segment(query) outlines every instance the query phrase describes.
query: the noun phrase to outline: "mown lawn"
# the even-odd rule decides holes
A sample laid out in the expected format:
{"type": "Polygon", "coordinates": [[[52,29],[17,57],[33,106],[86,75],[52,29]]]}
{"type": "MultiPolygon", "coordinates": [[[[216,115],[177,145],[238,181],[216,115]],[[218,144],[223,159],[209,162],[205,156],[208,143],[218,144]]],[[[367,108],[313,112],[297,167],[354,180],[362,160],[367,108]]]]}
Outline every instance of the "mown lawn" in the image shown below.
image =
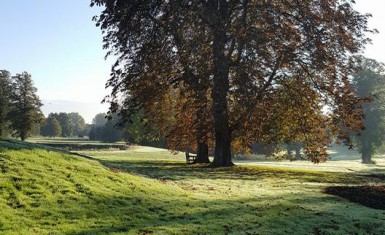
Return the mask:
{"type": "Polygon", "coordinates": [[[135,148],[123,151],[84,151],[80,153],[93,157],[95,161],[85,159],[36,146],[32,144],[25,145],[19,142],[10,143],[0,139],[0,234],[7,234],[385,234],[385,210],[374,209],[351,202],[339,197],[323,193],[325,188],[331,186],[384,185],[384,177],[377,175],[362,175],[354,173],[339,173],[289,169],[261,166],[241,166],[214,169],[201,165],[186,165],[183,160],[183,154],[173,155],[164,150],[135,148]]]}

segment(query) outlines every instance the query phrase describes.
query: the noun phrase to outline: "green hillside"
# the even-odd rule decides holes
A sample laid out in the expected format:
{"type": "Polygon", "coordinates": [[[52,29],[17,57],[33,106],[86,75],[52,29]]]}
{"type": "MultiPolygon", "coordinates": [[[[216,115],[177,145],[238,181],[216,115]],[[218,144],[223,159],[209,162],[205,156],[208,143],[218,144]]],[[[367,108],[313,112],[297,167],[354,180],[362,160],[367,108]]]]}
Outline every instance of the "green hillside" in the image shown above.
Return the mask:
{"type": "Polygon", "coordinates": [[[183,201],[187,194],[180,189],[171,185],[166,186],[148,178],[112,171],[95,161],[86,160],[78,157],[34,147],[34,145],[17,142],[11,143],[0,141],[0,233],[11,234],[63,234],[117,232],[129,231],[134,232],[145,232],[147,227],[152,228],[157,227],[157,231],[183,231],[183,224],[170,224],[173,226],[167,226],[170,222],[162,221],[162,213],[172,213],[176,218],[193,209],[185,206],[183,201]]]}
{"type": "Polygon", "coordinates": [[[164,150],[134,149],[124,151],[112,150],[81,152],[96,159],[91,160],[63,153],[44,146],[0,139],[0,234],[385,234],[385,210],[371,208],[354,203],[339,197],[322,193],[327,186],[352,185],[384,185],[384,177],[377,175],[367,175],[282,169],[274,167],[250,166],[239,166],[232,168],[211,169],[204,166],[196,166],[186,165],[183,161],[183,156],[171,154],[164,150]]]}

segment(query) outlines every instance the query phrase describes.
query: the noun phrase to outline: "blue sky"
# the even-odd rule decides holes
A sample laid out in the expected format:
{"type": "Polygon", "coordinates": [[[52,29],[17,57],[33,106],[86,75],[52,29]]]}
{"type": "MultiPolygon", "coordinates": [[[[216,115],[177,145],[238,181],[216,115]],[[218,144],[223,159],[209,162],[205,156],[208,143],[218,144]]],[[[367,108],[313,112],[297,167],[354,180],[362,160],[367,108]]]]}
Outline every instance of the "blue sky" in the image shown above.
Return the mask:
{"type": "Polygon", "coordinates": [[[67,112],[71,111],[80,112],[90,123],[95,113],[107,111],[107,106],[99,103],[107,93],[103,87],[108,78],[111,65],[111,61],[104,61],[105,51],[102,50],[102,34],[92,21],[92,17],[98,13],[98,8],[89,8],[89,2],[84,0],[35,0],[31,1],[21,0],[0,0],[0,69],[5,69],[14,74],[26,71],[30,73],[38,90],[38,94],[45,104],[43,108],[44,113],[63,111],[67,112]]]}
{"type": "MultiPolygon", "coordinates": [[[[112,60],[105,61],[104,56],[106,52],[102,50],[102,36],[100,31],[91,20],[94,15],[98,14],[99,8],[89,8],[89,0],[0,0],[0,69],[5,69],[14,74],[26,71],[30,73],[38,89],[38,93],[44,104],[43,111],[46,115],[50,112],[78,112],[90,123],[95,114],[107,111],[107,106],[99,103],[108,92],[104,89],[104,85],[108,78],[112,60]]],[[[357,0],[357,9],[361,12],[371,12],[374,16],[370,21],[370,26],[380,30],[380,34],[372,36],[374,45],[368,45],[365,56],[385,62],[385,18],[383,13],[385,9],[385,0],[357,0]]]]}

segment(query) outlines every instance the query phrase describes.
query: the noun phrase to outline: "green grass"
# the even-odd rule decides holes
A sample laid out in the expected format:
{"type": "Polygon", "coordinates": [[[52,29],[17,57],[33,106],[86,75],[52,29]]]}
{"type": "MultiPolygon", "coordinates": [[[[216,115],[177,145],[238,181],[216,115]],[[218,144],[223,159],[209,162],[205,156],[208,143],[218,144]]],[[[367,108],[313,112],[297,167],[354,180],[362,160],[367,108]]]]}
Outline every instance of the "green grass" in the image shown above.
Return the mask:
{"type": "Polygon", "coordinates": [[[125,143],[126,142],[109,143],[105,143],[97,141],[92,141],[86,138],[69,138],[57,137],[53,138],[43,137],[35,137],[30,139],[29,138],[28,142],[38,144],[42,144],[44,145],[71,151],[78,150],[100,150],[111,149],[109,150],[118,149],[126,149],[127,147],[125,143]]]}
{"type": "Polygon", "coordinates": [[[0,234],[385,234],[385,211],[368,208],[321,192],[325,187],[335,185],[383,185],[383,178],[372,175],[363,175],[352,173],[338,173],[291,169],[263,166],[237,166],[233,168],[210,169],[203,165],[185,165],[182,154],[173,155],[164,150],[147,148],[134,148],[124,151],[84,151],[80,153],[94,157],[95,161],[89,160],[55,151],[50,148],[14,141],[10,143],[0,140],[0,234]]]}

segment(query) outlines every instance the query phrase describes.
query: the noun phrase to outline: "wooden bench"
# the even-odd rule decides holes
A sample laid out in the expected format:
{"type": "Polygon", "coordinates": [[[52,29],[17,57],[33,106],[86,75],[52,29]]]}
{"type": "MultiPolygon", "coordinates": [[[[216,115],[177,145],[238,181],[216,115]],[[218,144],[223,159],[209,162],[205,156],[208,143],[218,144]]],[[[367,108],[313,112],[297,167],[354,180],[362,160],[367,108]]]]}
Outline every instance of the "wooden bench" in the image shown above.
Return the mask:
{"type": "Polygon", "coordinates": [[[185,153],[186,159],[186,163],[190,164],[194,163],[196,159],[196,155],[192,154],[191,154],[188,152],[185,153]]]}

